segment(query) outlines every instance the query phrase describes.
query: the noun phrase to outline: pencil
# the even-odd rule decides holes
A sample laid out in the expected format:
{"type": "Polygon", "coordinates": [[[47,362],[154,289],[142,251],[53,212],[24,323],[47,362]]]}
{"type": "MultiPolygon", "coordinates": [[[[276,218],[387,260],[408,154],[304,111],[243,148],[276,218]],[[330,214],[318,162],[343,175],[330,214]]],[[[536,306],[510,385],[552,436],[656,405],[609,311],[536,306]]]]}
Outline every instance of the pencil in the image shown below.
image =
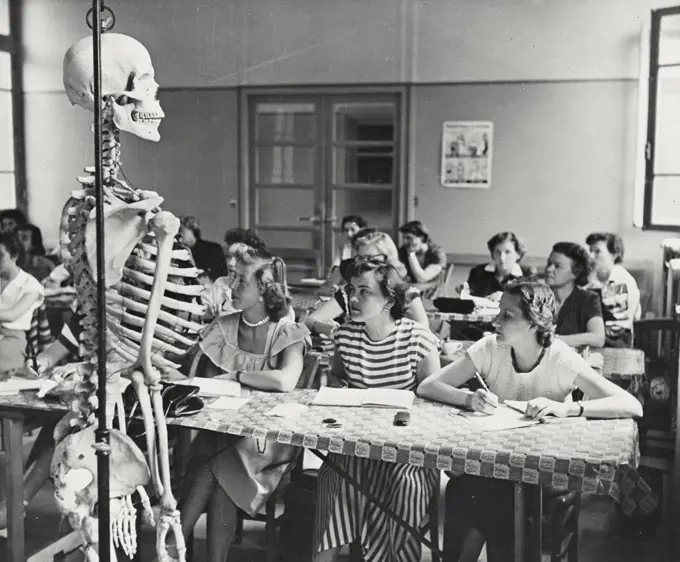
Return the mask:
{"type": "Polygon", "coordinates": [[[481,385],[484,390],[490,393],[492,393],[491,392],[486,384],[482,378],[479,374],[480,373],[475,372],[475,377],[481,385]]]}

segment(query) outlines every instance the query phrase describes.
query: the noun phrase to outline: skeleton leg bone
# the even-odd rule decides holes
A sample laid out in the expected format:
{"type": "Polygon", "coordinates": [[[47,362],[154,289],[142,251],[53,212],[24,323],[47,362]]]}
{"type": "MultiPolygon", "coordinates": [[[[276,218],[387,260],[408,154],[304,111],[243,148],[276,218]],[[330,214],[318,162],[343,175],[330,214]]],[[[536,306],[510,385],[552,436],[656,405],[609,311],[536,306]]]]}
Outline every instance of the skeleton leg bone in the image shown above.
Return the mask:
{"type": "MultiPolygon", "coordinates": [[[[140,394],[140,406],[144,414],[148,442],[150,432],[158,431],[158,452],[162,483],[161,504],[161,512],[156,543],[158,557],[161,562],[171,560],[165,544],[167,534],[170,530],[174,533],[179,561],[184,562],[186,550],[182,533],[177,503],[171,492],[167,427],[163,409],[160,380],[161,376],[152,366],[152,345],[171,262],[174,238],[179,229],[179,220],[169,212],[161,211],[151,220],[151,226],[155,236],[157,251],[156,268],[148,304],[148,312],[142,333],[139,358],[133,368],[133,382],[137,391],[138,368],[144,372],[144,381],[150,390],[152,407],[156,423],[155,429],[147,425],[147,406],[142,403],[140,394]]],[[[155,456],[155,451],[149,449],[149,455],[155,456]]],[[[157,460],[153,459],[152,464],[157,460]]]]}

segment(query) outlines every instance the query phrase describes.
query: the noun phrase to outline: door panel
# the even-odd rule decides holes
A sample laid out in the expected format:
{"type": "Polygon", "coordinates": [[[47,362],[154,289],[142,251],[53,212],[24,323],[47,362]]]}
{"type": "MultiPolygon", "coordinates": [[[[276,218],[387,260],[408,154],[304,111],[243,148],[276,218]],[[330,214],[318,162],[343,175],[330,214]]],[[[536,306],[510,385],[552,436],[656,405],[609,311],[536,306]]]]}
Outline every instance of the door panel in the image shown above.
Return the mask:
{"type": "Polygon", "coordinates": [[[273,251],[287,261],[290,282],[306,276],[325,277],[335,250],[340,244],[341,217],[351,214],[361,215],[373,226],[394,235],[399,221],[399,177],[400,99],[398,94],[357,95],[281,96],[250,96],[249,101],[251,139],[249,149],[250,183],[250,224],[267,242],[273,251]]]}

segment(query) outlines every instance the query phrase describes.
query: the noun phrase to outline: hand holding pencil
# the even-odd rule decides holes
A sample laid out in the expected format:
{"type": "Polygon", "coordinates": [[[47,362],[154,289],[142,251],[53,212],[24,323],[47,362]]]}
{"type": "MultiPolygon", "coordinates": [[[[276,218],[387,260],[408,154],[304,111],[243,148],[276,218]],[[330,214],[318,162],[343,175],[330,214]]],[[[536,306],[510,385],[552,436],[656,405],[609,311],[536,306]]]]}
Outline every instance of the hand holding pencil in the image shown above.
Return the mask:
{"type": "Polygon", "coordinates": [[[498,396],[491,392],[479,374],[475,372],[475,376],[482,388],[476,390],[472,395],[469,406],[473,411],[490,414],[496,409],[499,403],[498,396]]]}

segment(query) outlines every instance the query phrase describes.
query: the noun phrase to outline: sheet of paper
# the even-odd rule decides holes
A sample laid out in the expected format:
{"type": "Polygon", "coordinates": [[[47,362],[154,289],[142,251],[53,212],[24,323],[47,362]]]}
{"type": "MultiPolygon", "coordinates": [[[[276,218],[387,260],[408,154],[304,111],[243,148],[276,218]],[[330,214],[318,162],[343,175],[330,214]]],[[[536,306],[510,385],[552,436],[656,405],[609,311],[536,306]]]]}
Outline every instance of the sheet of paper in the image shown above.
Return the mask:
{"type": "Polygon", "coordinates": [[[237,381],[214,378],[207,378],[195,377],[189,379],[173,381],[174,384],[184,384],[199,387],[199,396],[212,397],[217,397],[232,396],[237,397],[241,396],[241,385],[237,381]]]}
{"type": "Polygon", "coordinates": [[[504,400],[503,403],[510,408],[522,414],[526,413],[528,403],[527,401],[511,400],[504,400]]]}
{"type": "Polygon", "coordinates": [[[493,414],[487,414],[476,412],[461,412],[460,416],[468,423],[478,429],[485,431],[494,431],[525,427],[538,424],[538,420],[529,419],[522,413],[503,405],[499,405],[496,409],[493,414]]]}
{"type": "Polygon", "coordinates": [[[15,394],[24,390],[39,390],[41,387],[44,381],[39,379],[31,379],[15,377],[11,377],[7,380],[0,382],[0,393],[5,394],[15,394]]]}
{"type": "Polygon", "coordinates": [[[351,406],[356,407],[361,406],[361,402],[362,398],[361,394],[366,390],[357,389],[322,387],[321,387],[318,392],[313,401],[313,404],[317,405],[334,406],[351,406]]]}
{"type": "Polygon", "coordinates": [[[270,410],[266,415],[290,419],[294,419],[299,417],[307,408],[305,405],[296,403],[286,403],[282,404],[279,404],[270,410]]]}
{"type": "Polygon", "coordinates": [[[224,410],[237,410],[241,408],[247,401],[248,403],[249,398],[244,398],[229,396],[222,396],[213,402],[205,404],[205,408],[211,409],[224,410]]]}

